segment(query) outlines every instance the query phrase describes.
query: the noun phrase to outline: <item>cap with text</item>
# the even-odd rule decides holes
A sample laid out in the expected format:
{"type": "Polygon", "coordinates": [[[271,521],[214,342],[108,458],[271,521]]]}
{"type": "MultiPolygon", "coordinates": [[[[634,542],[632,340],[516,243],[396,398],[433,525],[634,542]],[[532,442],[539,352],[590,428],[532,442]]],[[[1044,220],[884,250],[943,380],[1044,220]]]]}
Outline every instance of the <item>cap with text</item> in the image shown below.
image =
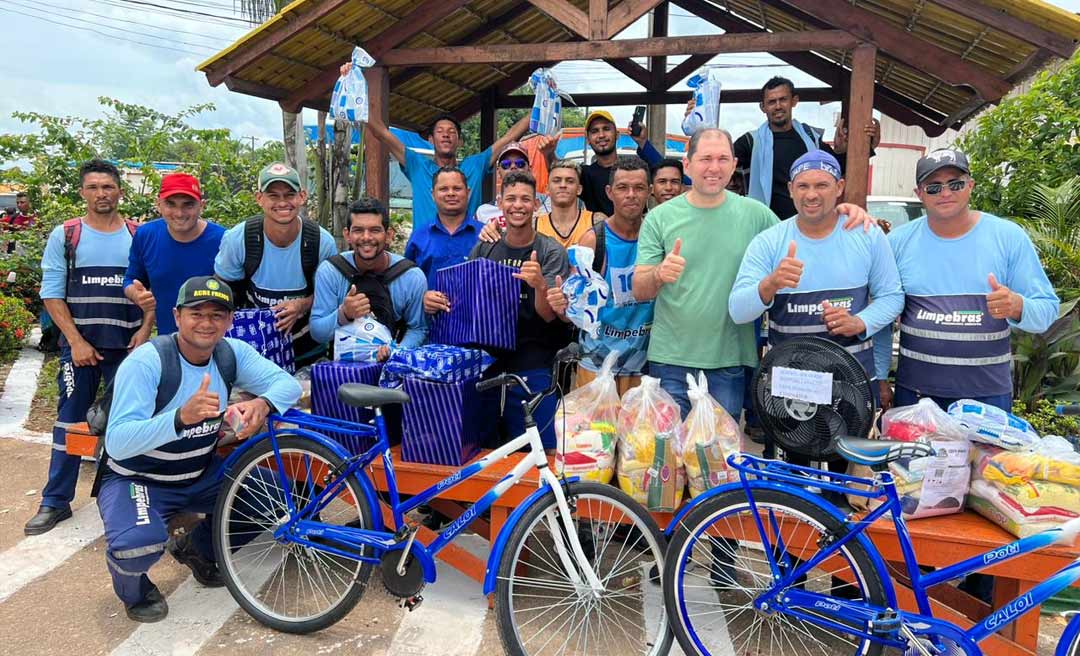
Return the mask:
{"type": "Polygon", "coordinates": [[[230,311],[234,310],[235,306],[232,289],[228,284],[212,276],[197,276],[188,279],[179,289],[176,308],[189,307],[208,302],[215,303],[230,311]]]}
{"type": "Polygon", "coordinates": [[[825,150],[816,149],[807,152],[794,161],[789,171],[789,180],[793,181],[802,173],[813,170],[820,170],[829,174],[837,180],[842,178],[841,168],[837,158],[825,150]]]}

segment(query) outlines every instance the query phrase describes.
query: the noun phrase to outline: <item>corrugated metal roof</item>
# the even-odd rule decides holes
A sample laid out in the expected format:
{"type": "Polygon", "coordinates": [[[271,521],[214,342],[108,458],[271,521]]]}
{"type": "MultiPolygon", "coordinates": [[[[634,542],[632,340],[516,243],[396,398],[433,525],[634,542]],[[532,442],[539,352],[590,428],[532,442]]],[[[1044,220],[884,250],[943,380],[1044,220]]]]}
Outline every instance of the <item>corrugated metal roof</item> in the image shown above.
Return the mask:
{"type": "MultiPolygon", "coordinates": [[[[418,6],[417,0],[296,0],[274,17],[198,67],[214,85],[223,81],[233,90],[280,101],[317,82],[316,94],[303,105],[326,108],[336,66],[348,59],[354,44],[368,43],[399,22],[418,6]]],[[[1050,58],[1048,51],[1008,31],[998,19],[982,22],[956,12],[943,0],[852,0],[852,6],[870,12],[918,38],[925,40],[1000,78],[1014,83],[1050,58]]],[[[478,96],[499,84],[506,87],[535,67],[537,63],[510,63],[493,65],[459,65],[390,69],[390,115],[393,123],[414,128],[425,124],[442,112],[460,112],[478,108],[478,96]]],[[[405,48],[570,41],[577,35],[523,0],[472,0],[398,46],[405,48]]],[[[940,125],[956,125],[983,105],[970,88],[950,85],[907,65],[879,47],[875,80],[895,102],[940,125]]],[[[774,32],[819,29],[828,25],[777,0],[728,0],[712,7],[744,22],[774,32]]],[[[963,0],[1021,20],[1074,43],[1080,38],[1080,17],[1037,0],[963,0]]],[[[833,64],[847,65],[850,52],[815,53],[833,64]]],[[[589,0],[570,0],[587,14],[589,0]]]]}

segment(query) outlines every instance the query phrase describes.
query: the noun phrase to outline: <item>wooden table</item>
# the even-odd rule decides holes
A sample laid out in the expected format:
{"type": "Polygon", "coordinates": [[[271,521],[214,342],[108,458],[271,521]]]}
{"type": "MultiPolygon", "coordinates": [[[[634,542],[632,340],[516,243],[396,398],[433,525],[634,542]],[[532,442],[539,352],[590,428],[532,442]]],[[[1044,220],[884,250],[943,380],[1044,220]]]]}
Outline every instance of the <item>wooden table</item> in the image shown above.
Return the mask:
{"type": "MultiPolygon", "coordinates": [[[[1015,541],[1013,536],[975,513],[964,513],[907,522],[919,565],[943,567],[1015,541]]],[[[1050,548],[987,569],[984,573],[995,577],[994,608],[998,608],[1080,557],[1080,549],[1072,546],[1050,548]]],[[[429,505],[453,519],[465,509],[462,504],[475,502],[508,473],[524,454],[514,454],[444,492],[429,505]]],[[[1036,652],[1040,616],[1036,608],[1011,625],[984,641],[982,647],[989,656],[1033,656],[1036,652]]],[[[990,606],[944,583],[930,590],[934,614],[966,629],[993,612],[990,606]]],[[[510,488],[492,507],[489,521],[475,520],[471,530],[490,540],[499,534],[512,511],[538,488],[538,473],[530,470],[518,484],[510,488]]],[[[399,491],[403,494],[417,494],[444,479],[459,468],[404,462],[400,459],[400,447],[393,447],[394,467],[399,491]]],[[[439,559],[479,582],[483,581],[487,562],[467,550],[451,543],[438,555],[439,559]]],[[[902,556],[891,521],[881,520],[867,531],[884,558],[903,571],[902,556]]],[[[68,453],[93,456],[97,440],[82,424],[71,428],[67,435],[68,453]]],[[[913,592],[900,581],[893,581],[901,607],[916,612],[913,592]]],[[[385,492],[387,488],[381,457],[373,463],[370,471],[376,489],[385,492]]],[[[423,544],[430,544],[436,534],[422,526],[417,537],[423,544]]],[[[653,513],[662,529],[672,520],[672,513],[653,513]]],[[[386,523],[393,524],[388,508],[384,504],[383,515],[386,523]]]]}

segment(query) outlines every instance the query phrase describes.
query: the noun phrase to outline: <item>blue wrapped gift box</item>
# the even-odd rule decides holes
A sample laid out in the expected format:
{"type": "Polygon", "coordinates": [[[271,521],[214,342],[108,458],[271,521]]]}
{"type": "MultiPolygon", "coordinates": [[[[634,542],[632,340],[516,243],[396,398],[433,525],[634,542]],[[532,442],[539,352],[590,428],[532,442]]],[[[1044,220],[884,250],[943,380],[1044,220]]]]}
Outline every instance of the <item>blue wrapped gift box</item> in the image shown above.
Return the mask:
{"type": "Polygon", "coordinates": [[[238,339],[250,345],[263,356],[291,374],[295,371],[292,335],[278,330],[275,326],[276,321],[273,312],[267,308],[235,309],[232,325],[225,336],[238,339]]]}
{"type": "Polygon", "coordinates": [[[488,347],[508,350],[516,348],[516,330],[522,282],[512,276],[519,270],[482,258],[440,269],[436,273],[434,289],[443,292],[449,299],[451,311],[437,313],[433,318],[429,340],[433,343],[472,347],[488,347]]]}
{"type": "MultiPolygon", "coordinates": [[[[311,367],[312,388],[312,414],[359,423],[367,424],[373,421],[374,413],[370,409],[348,406],[338,399],[337,390],[340,385],[348,383],[360,383],[377,386],[383,365],[378,363],[319,362],[311,367]]],[[[383,413],[391,443],[397,443],[402,437],[402,409],[394,404],[383,408],[383,413]]],[[[355,454],[364,452],[374,444],[373,440],[342,433],[327,433],[328,436],[342,444],[351,453],[355,454]]]]}
{"type": "Polygon", "coordinates": [[[401,451],[403,461],[460,467],[480,451],[482,421],[484,421],[479,394],[476,390],[477,377],[447,384],[414,376],[406,376],[402,387],[412,400],[403,407],[403,431],[401,451]]]}

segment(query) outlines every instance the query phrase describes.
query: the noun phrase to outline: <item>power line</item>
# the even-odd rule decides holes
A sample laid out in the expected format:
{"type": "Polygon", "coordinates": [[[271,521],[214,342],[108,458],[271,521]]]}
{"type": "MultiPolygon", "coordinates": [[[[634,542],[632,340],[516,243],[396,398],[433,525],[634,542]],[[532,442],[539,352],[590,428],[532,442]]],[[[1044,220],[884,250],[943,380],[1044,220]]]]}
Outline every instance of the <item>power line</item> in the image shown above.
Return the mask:
{"type": "MultiPolygon", "coordinates": [[[[170,11],[186,14],[213,18],[241,23],[247,26],[252,26],[251,22],[245,19],[232,16],[224,16],[217,14],[203,12],[160,4],[143,0],[117,0],[120,2],[170,11]]],[[[173,0],[178,2],[181,0],[173,0]]]]}
{"type": "MultiPolygon", "coordinates": [[[[126,23],[163,31],[173,34],[183,34],[218,41],[211,46],[219,48],[225,44],[224,39],[202,33],[186,31],[175,28],[125,19],[103,14],[38,1],[37,4],[65,12],[88,15],[106,19],[112,21],[126,23]]],[[[27,5],[15,0],[2,0],[27,9],[37,9],[35,5],[27,5]]],[[[64,16],[76,20],[85,20],[77,16],[64,16]]],[[[155,36],[147,34],[146,36],[155,36]]]]}
{"type": "Polygon", "coordinates": [[[94,4],[114,6],[129,12],[141,12],[150,15],[170,17],[168,18],[196,22],[202,24],[208,24],[222,26],[237,29],[244,29],[246,28],[227,21],[233,19],[222,17],[225,20],[218,20],[202,17],[190,16],[183,13],[183,10],[161,10],[134,6],[123,4],[121,0],[98,0],[94,4]],[[182,13],[170,13],[173,11],[179,11],[182,13]]]}
{"type": "MultiPolygon", "coordinates": [[[[4,7],[0,7],[0,11],[32,18],[48,23],[59,26],[94,33],[114,40],[127,42],[144,46],[172,51],[187,55],[201,56],[197,53],[193,53],[189,51],[158,44],[128,38],[104,32],[88,27],[60,22],[52,19],[4,7]]],[[[104,26],[94,23],[100,27],[109,27],[104,26]]],[[[108,28],[111,29],[120,29],[118,28],[108,28]]]]}

